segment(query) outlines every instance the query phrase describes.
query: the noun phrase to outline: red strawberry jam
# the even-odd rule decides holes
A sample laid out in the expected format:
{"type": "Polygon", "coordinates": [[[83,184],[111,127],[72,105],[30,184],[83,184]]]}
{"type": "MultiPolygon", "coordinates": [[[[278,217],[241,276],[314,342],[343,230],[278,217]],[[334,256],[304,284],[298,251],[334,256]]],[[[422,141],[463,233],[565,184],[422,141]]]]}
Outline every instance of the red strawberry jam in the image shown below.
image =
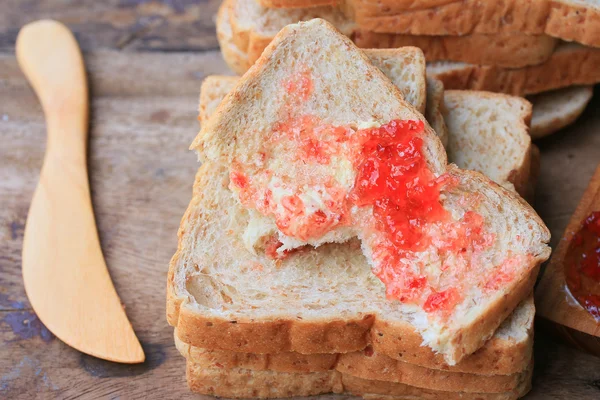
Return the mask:
{"type": "Polygon", "coordinates": [[[580,229],[572,238],[567,251],[564,264],[566,281],[569,290],[573,296],[581,305],[598,322],[600,322],[600,211],[594,211],[584,220],[580,229]]]}
{"type": "MultiPolygon", "coordinates": [[[[235,159],[230,172],[230,186],[237,194],[242,205],[274,218],[277,228],[285,235],[303,242],[318,239],[340,226],[354,226],[372,250],[374,263],[373,273],[385,284],[388,298],[420,305],[429,313],[448,315],[463,299],[464,293],[473,286],[485,290],[497,290],[502,284],[511,280],[521,259],[510,257],[490,275],[468,273],[480,265],[479,255],[493,244],[494,236],[486,232],[483,216],[471,210],[455,217],[443,207],[441,193],[455,187],[459,179],[447,174],[437,176],[430,170],[423,152],[424,142],[424,122],[395,120],[375,128],[359,129],[329,124],[312,115],[296,115],[297,106],[310,98],[314,89],[310,74],[302,71],[282,83],[288,103],[282,110],[281,122],[276,123],[265,140],[259,157],[248,156],[245,162],[235,159]],[[436,264],[432,272],[428,268],[432,263],[436,264]]],[[[273,237],[268,241],[266,251],[271,258],[282,258],[281,243],[273,237]]],[[[476,194],[464,200],[463,209],[474,208],[479,200],[476,194]]]]}
{"type": "MultiPolygon", "coordinates": [[[[395,298],[403,302],[424,302],[424,309],[429,312],[448,312],[463,299],[459,291],[461,270],[452,271],[447,278],[442,277],[435,289],[428,281],[425,271],[415,271],[416,260],[412,262],[415,252],[423,252],[435,244],[441,260],[452,259],[462,261],[465,270],[469,268],[473,254],[491,245],[493,237],[485,232],[482,216],[472,211],[467,212],[456,222],[440,202],[440,192],[456,185],[455,179],[446,174],[436,177],[429,169],[422,153],[423,143],[422,135],[424,127],[422,121],[393,121],[379,127],[356,132],[362,144],[357,165],[358,172],[351,196],[353,203],[359,206],[372,206],[375,236],[374,242],[375,274],[385,283],[388,297],[395,298]]],[[[442,263],[442,269],[449,268],[442,263]]]]}

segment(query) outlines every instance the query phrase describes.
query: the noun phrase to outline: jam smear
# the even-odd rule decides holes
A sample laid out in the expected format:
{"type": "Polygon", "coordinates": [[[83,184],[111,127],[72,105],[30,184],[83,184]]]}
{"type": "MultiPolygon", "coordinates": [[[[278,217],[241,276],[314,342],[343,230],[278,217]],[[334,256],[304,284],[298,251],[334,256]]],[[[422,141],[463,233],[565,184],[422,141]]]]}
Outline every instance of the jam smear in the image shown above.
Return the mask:
{"type": "Polygon", "coordinates": [[[422,121],[398,121],[357,132],[361,144],[361,148],[356,167],[358,172],[351,196],[353,203],[359,206],[372,206],[374,224],[372,228],[375,232],[374,258],[376,262],[375,273],[386,286],[387,296],[403,302],[414,302],[422,304],[427,312],[439,312],[443,314],[451,311],[462,299],[461,293],[462,275],[471,267],[474,254],[485,249],[493,243],[493,236],[485,232],[483,216],[471,211],[466,212],[461,219],[455,220],[439,201],[442,190],[448,190],[457,184],[456,179],[447,174],[437,177],[429,170],[422,152],[424,143],[422,137],[424,126],[422,121]],[[430,282],[425,271],[414,267],[420,263],[414,259],[414,254],[429,249],[432,245],[436,247],[441,260],[453,259],[453,265],[442,264],[441,270],[451,269],[434,285],[430,282]]]}
{"type": "Polygon", "coordinates": [[[311,70],[306,69],[300,72],[299,72],[292,76],[283,83],[284,88],[289,95],[293,96],[295,101],[304,101],[308,100],[314,89],[314,85],[310,71],[311,70]]]}
{"type": "MultiPolygon", "coordinates": [[[[422,121],[394,120],[377,127],[362,129],[329,124],[314,115],[298,115],[299,106],[310,99],[315,87],[307,68],[281,82],[286,103],[281,110],[280,122],[274,124],[265,140],[259,157],[241,162],[234,160],[230,170],[230,186],[237,194],[242,205],[274,218],[279,231],[285,235],[305,242],[320,238],[337,227],[357,223],[359,218],[373,254],[375,275],[385,284],[387,298],[421,305],[426,312],[447,315],[462,301],[464,293],[474,285],[484,290],[494,290],[514,277],[514,269],[506,262],[493,270],[491,276],[468,273],[481,265],[477,255],[494,243],[494,236],[486,232],[483,217],[472,210],[456,217],[443,207],[441,193],[458,185],[458,179],[449,174],[437,176],[430,170],[423,152],[425,127],[422,121]],[[439,264],[433,273],[428,268],[432,261],[439,264]],[[432,259],[420,260],[421,252],[432,259]],[[365,217],[364,208],[368,208],[372,214],[365,217]]],[[[290,253],[280,251],[281,244],[275,236],[266,241],[266,255],[274,259],[281,259],[290,253]]],[[[474,208],[473,204],[461,204],[465,210],[474,208]]]]}
{"type": "Polygon", "coordinates": [[[594,211],[584,220],[580,229],[572,238],[565,256],[564,269],[567,286],[572,295],[581,305],[596,321],[600,323],[600,211],[594,211]]]}
{"type": "Polygon", "coordinates": [[[394,246],[400,249],[416,251],[424,250],[430,243],[429,238],[422,228],[428,223],[447,218],[447,212],[439,201],[440,189],[446,182],[445,178],[437,180],[428,168],[421,152],[423,140],[420,136],[424,128],[423,121],[393,121],[380,127],[359,131],[359,137],[362,137],[362,149],[359,158],[358,173],[352,195],[355,204],[359,206],[372,205],[374,217],[380,224],[380,229],[388,233],[388,238],[394,246]]]}
{"type": "Polygon", "coordinates": [[[237,191],[240,201],[246,207],[256,209],[264,215],[272,215],[278,228],[285,235],[305,241],[322,236],[337,226],[348,223],[347,192],[331,175],[329,168],[332,158],[344,153],[342,146],[348,148],[353,145],[354,130],[344,127],[338,127],[324,123],[314,116],[301,116],[276,123],[273,127],[270,135],[265,142],[266,152],[262,152],[258,161],[259,167],[233,162],[230,171],[230,187],[237,191]],[[282,158],[290,162],[270,169],[269,162],[282,158]],[[323,173],[315,174],[313,166],[321,168],[323,173]],[[296,170],[289,169],[296,166],[296,170]]]}

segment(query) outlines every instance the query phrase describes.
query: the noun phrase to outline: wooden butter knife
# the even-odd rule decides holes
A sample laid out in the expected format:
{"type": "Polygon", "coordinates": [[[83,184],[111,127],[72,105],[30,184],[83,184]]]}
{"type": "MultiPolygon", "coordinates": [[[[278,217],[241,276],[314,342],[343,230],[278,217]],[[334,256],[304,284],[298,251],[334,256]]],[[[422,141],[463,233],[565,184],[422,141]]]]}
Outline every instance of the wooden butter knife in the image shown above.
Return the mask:
{"type": "Polygon", "coordinates": [[[63,24],[50,20],[42,20],[24,26],[17,37],[16,52],[18,62],[42,104],[47,126],[47,148],[39,182],[32,200],[25,229],[22,259],[23,277],[28,298],[37,315],[50,331],[64,342],[80,351],[103,359],[125,363],[139,363],[145,361],[145,355],[128,319],[110,278],[101,250],[90,197],[86,159],[88,120],[88,92],[82,55],[73,34],[63,24]]]}

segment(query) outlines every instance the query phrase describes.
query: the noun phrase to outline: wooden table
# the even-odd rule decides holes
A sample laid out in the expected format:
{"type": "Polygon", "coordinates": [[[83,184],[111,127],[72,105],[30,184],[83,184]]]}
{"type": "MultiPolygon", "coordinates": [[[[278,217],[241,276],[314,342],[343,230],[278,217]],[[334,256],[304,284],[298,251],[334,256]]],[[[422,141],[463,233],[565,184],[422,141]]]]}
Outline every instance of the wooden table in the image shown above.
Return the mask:
{"type": "MultiPolygon", "coordinates": [[[[205,75],[230,73],[219,55],[212,18],[219,1],[163,0],[81,1],[73,2],[4,0],[0,20],[0,398],[39,399],[101,398],[106,399],[172,399],[197,398],[185,386],[184,361],[173,346],[172,331],[165,320],[165,288],[167,264],[175,248],[177,226],[190,197],[194,173],[198,166],[195,155],[186,149],[198,130],[196,109],[200,83],[205,75]],[[38,178],[45,145],[45,129],[41,107],[18,68],[14,55],[14,40],[21,24],[46,16],[64,21],[75,31],[86,53],[93,97],[90,142],[90,170],[94,205],[104,253],[114,282],[147,355],[146,364],[134,366],[118,365],[80,354],[53,337],[32,312],[23,289],[20,268],[23,230],[32,193],[38,178]]],[[[596,98],[576,125],[539,143],[542,150],[542,172],[535,206],[551,229],[556,244],[600,157],[600,94],[597,90],[596,98]]],[[[538,329],[536,338],[534,389],[528,399],[600,399],[600,360],[560,344],[538,329]]]]}

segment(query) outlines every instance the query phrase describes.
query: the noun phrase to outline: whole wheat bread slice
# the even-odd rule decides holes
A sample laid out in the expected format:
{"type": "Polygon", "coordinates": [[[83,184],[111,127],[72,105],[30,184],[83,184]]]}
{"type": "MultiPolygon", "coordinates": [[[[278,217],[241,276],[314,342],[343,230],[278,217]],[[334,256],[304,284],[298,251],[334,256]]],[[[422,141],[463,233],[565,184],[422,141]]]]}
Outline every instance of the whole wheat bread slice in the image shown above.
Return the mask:
{"type": "Polygon", "coordinates": [[[444,84],[438,79],[426,76],[427,87],[426,96],[427,97],[426,106],[425,117],[440,139],[445,149],[448,143],[448,128],[443,115],[445,108],[443,100],[444,96],[444,84]]]}
{"type": "MultiPolygon", "coordinates": [[[[405,47],[394,49],[368,49],[364,50],[369,60],[385,74],[400,91],[405,100],[412,104],[420,113],[425,114],[427,94],[427,85],[425,71],[425,59],[421,50],[414,47],[405,47]]],[[[199,118],[201,122],[207,119],[207,113],[212,114],[227,93],[233,89],[239,77],[215,75],[207,77],[203,82],[200,93],[200,99],[199,118]]],[[[435,105],[443,95],[443,86],[439,80],[435,84],[432,80],[431,85],[435,86],[432,92],[433,103],[431,113],[435,120],[439,112],[439,105],[435,105]]],[[[440,137],[445,137],[445,131],[441,129],[440,137]]],[[[440,127],[440,121],[436,121],[437,126],[440,127]]]]}
{"type": "MultiPolygon", "coordinates": [[[[243,353],[225,350],[209,349],[191,346],[181,341],[175,331],[175,343],[181,354],[191,361],[208,367],[229,369],[238,368],[257,370],[268,369],[283,372],[320,372],[334,369],[341,362],[354,367],[353,375],[363,377],[375,371],[397,377],[387,380],[398,380],[402,370],[410,369],[413,375],[424,371],[414,366],[419,366],[435,370],[481,375],[511,375],[520,373],[526,369],[532,360],[533,340],[533,323],[535,311],[532,298],[530,295],[501,326],[492,338],[485,346],[456,365],[449,366],[416,353],[410,357],[402,357],[392,358],[372,350],[340,354],[303,354],[295,352],[274,353],[270,354],[243,353]],[[399,370],[400,374],[393,372],[399,370]]],[[[418,343],[410,346],[418,349],[418,343]]],[[[421,383],[414,386],[423,386],[421,383]]]]}
{"type": "Polygon", "coordinates": [[[483,173],[494,181],[504,185],[513,185],[517,192],[524,195],[529,181],[531,141],[528,131],[532,110],[531,104],[523,98],[502,94],[478,91],[451,91],[445,91],[444,98],[445,109],[444,116],[449,132],[448,157],[460,167],[475,170],[483,173]]]}
{"type": "MultiPolygon", "coordinates": [[[[520,311],[516,319],[520,323],[512,324],[512,317],[507,319],[497,334],[505,335],[499,340],[492,339],[476,353],[455,366],[450,367],[443,363],[439,364],[428,358],[419,356],[414,363],[431,368],[443,368],[453,371],[479,373],[510,374],[522,370],[529,361],[531,350],[526,346],[532,342],[527,339],[532,327],[534,309],[532,304],[524,311],[520,311]],[[505,325],[515,332],[521,332],[518,340],[505,334],[508,330],[505,325]],[[487,368],[482,371],[483,364],[487,368]]],[[[499,182],[507,181],[510,170],[504,175],[497,173],[496,170],[501,171],[509,165],[515,165],[513,159],[525,156],[528,147],[527,142],[520,148],[511,144],[501,129],[497,131],[495,126],[489,125],[495,129],[484,132],[490,143],[504,144],[505,146],[487,147],[488,151],[469,153],[463,157],[460,146],[454,149],[457,161],[463,163],[463,168],[480,168],[482,172],[492,171],[499,182]],[[497,152],[493,154],[488,153],[493,150],[497,152]]],[[[231,77],[206,77],[202,86],[200,98],[200,109],[201,121],[206,120],[214,111],[216,106],[231,89],[235,83],[231,77]]],[[[475,105],[470,112],[474,115],[479,108],[477,104],[481,102],[500,107],[505,103],[513,101],[518,106],[523,100],[509,96],[493,95],[491,101],[488,93],[482,93],[478,101],[465,103],[464,107],[453,107],[448,117],[452,119],[459,119],[462,113],[461,108],[475,105]]],[[[529,115],[517,107],[514,117],[509,110],[504,110],[504,119],[513,120],[515,127],[522,127],[514,131],[514,136],[527,135],[526,122],[529,115]]],[[[428,93],[434,86],[438,94],[428,96],[428,115],[430,115],[430,104],[433,98],[439,101],[443,94],[443,86],[428,79],[428,93]]],[[[491,118],[489,114],[480,116],[473,116],[473,125],[479,128],[491,118]]],[[[310,356],[302,355],[302,366],[311,367],[310,356]]],[[[467,129],[464,133],[472,135],[475,140],[481,133],[475,129],[467,129]]],[[[475,93],[465,92],[465,99],[472,98],[475,93]]],[[[321,365],[320,355],[316,355],[315,365],[321,365]]],[[[227,364],[223,360],[217,362],[227,364]]],[[[456,133],[464,136],[463,132],[456,133]]],[[[286,357],[292,356],[288,352],[286,357]]],[[[454,129],[459,129],[455,124],[454,129]]]]}
{"type": "Polygon", "coordinates": [[[231,7],[226,4],[227,0],[225,0],[219,8],[216,18],[216,25],[217,37],[223,58],[233,72],[241,75],[249,69],[251,65],[247,52],[241,51],[235,44],[233,40],[233,35],[230,20],[231,7]]]}
{"type": "MultiPolygon", "coordinates": [[[[530,168],[530,140],[528,128],[532,113],[531,105],[524,99],[517,97],[478,91],[448,91],[445,97],[443,86],[438,80],[427,79],[428,105],[426,117],[442,141],[447,143],[450,136],[448,151],[449,160],[461,168],[481,172],[496,182],[510,188],[512,184],[523,197],[527,194],[530,168]]],[[[407,73],[406,63],[413,63],[413,57],[407,57],[405,61],[395,62],[399,57],[393,55],[401,50],[385,50],[385,52],[365,51],[370,58],[400,89],[411,104],[419,104],[424,97],[421,93],[422,78],[410,68],[407,73]],[[410,93],[418,90],[418,94],[410,93]]],[[[203,81],[200,97],[200,122],[205,121],[236,83],[238,78],[234,77],[210,76],[203,81]]],[[[554,115],[569,115],[558,111],[554,115]]]]}
{"type": "Polygon", "coordinates": [[[416,353],[409,357],[392,358],[372,350],[353,353],[331,354],[327,353],[315,354],[303,354],[295,352],[289,352],[265,354],[235,352],[227,350],[209,349],[191,346],[180,340],[175,329],[174,333],[176,346],[182,355],[197,364],[225,369],[241,368],[255,370],[263,370],[267,369],[283,372],[319,372],[334,369],[341,358],[352,359],[360,358],[356,364],[355,376],[363,376],[370,369],[383,370],[387,373],[395,369],[398,363],[409,364],[408,369],[411,364],[436,370],[482,375],[510,375],[519,373],[526,369],[532,360],[533,340],[533,323],[535,311],[531,295],[511,314],[485,346],[456,365],[449,366],[416,353]]]}
{"type": "Polygon", "coordinates": [[[231,369],[221,368],[206,368],[188,361],[186,372],[188,384],[191,390],[198,393],[231,398],[268,398],[306,396],[328,393],[347,393],[361,396],[367,399],[375,399],[379,396],[389,396],[385,400],[404,399],[431,399],[450,400],[454,399],[493,400],[502,400],[517,399],[530,391],[531,369],[527,370],[519,383],[508,391],[501,393],[475,393],[438,391],[419,388],[399,383],[364,379],[333,371],[306,373],[291,373],[271,371],[257,371],[238,368],[231,369]]]}
{"type": "Polygon", "coordinates": [[[399,0],[352,0],[355,18],[359,25],[364,29],[376,32],[385,32],[418,35],[465,35],[475,33],[493,34],[504,32],[516,32],[534,35],[546,34],[569,41],[575,41],[592,46],[600,47],[600,4],[595,0],[533,0],[529,1],[513,0],[506,1],[486,0],[432,0],[425,1],[399,0]]]}
{"type": "Polygon", "coordinates": [[[583,112],[593,96],[593,86],[574,86],[532,96],[529,99],[533,105],[533,110],[530,134],[533,139],[537,139],[551,134],[560,130],[573,123],[583,112]]]}
{"type": "MultiPolygon", "coordinates": [[[[391,48],[407,46],[414,46],[422,48],[428,61],[445,60],[494,65],[510,68],[517,68],[541,63],[549,58],[558,40],[545,35],[529,35],[517,32],[490,35],[478,34],[459,36],[422,36],[387,34],[372,32],[358,28],[342,9],[333,7],[317,7],[301,9],[272,9],[263,7],[254,0],[229,0],[221,6],[232,9],[229,23],[233,28],[234,42],[240,50],[248,54],[250,63],[254,62],[279,30],[288,24],[319,17],[328,20],[345,34],[353,38],[358,46],[364,48],[391,48]]],[[[216,25],[223,23],[219,18],[216,25]]]]}
{"type": "MultiPolygon", "coordinates": [[[[191,345],[257,352],[297,351],[302,353],[323,352],[342,352],[364,348],[367,331],[372,327],[394,335],[399,332],[408,334],[416,328],[423,336],[425,344],[444,354],[448,363],[453,364],[480,347],[531,288],[539,261],[547,257],[548,232],[534,212],[524,203],[477,173],[445,167],[445,153],[434,132],[425,124],[423,152],[433,174],[446,173],[457,186],[445,193],[445,206],[461,214],[461,204],[475,192],[473,210],[482,216],[493,232],[503,232],[503,236],[496,236],[492,249],[508,245],[510,261],[506,261],[507,252],[495,259],[496,250],[489,254],[489,268],[505,268],[505,262],[515,268],[514,279],[500,290],[488,290],[494,294],[480,297],[478,288],[473,286],[455,311],[462,316],[449,324],[430,314],[426,317],[420,310],[387,300],[381,283],[363,266],[350,273],[351,261],[364,262],[358,254],[343,262],[344,277],[353,276],[352,283],[367,278],[352,298],[343,302],[343,313],[336,306],[340,300],[338,292],[344,290],[334,265],[329,265],[330,252],[341,251],[336,245],[326,245],[316,249],[306,249],[279,262],[269,260],[260,252],[251,257],[264,270],[256,276],[245,276],[244,281],[264,285],[259,277],[268,277],[274,287],[286,287],[296,305],[282,310],[253,284],[238,285],[235,281],[247,273],[254,275],[259,271],[238,271],[233,278],[209,270],[226,264],[230,275],[239,265],[239,261],[220,259],[216,264],[205,265],[203,252],[212,246],[212,240],[224,239],[213,235],[206,237],[196,227],[205,225],[200,218],[208,214],[202,202],[229,192],[226,180],[215,179],[220,173],[211,172],[213,186],[217,180],[224,187],[197,194],[182,222],[180,249],[173,259],[169,282],[170,322],[178,327],[180,338],[191,345]],[[198,297],[207,296],[205,283],[192,284],[216,273],[221,279],[211,280],[220,294],[225,286],[233,290],[216,303],[201,308],[198,297]],[[314,300],[306,298],[306,290],[289,285],[291,275],[293,281],[330,286],[335,280],[336,294],[329,298],[327,289],[314,300]],[[319,271],[319,277],[306,278],[306,265],[325,265],[321,257],[327,257],[327,275],[319,271]],[[470,295],[477,297],[476,308],[471,305],[470,295]],[[188,300],[182,309],[177,308],[184,299],[188,300]],[[293,316],[288,310],[297,309],[293,316]]],[[[231,125],[244,120],[250,115],[262,124],[277,116],[276,106],[252,107],[250,88],[262,87],[261,99],[281,99],[277,87],[261,85],[261,79],[273,80],[276,73],[294,74],[294,64],[302,71],[309,65],[313,76],[332,74],[332,58],[344,72],[345,82],[336,82],[336,92],[351,93],[355,90],[362,93],[359,110],[350,105],[340,107],[341,114],[334,116],[331,108],[324,114],[327,96],[312,96],[311,100],[299,105],[298,113],[309,104],[317,117],[335,125],[359,123],[377,115],[383,120],[413,118],[418,120],[423,118],[403,101],[395,88],[379,70],[371,65],[363,54],[325,22],[314,20],[307,23],[287,27],[220,105],[215,115],[206,123],[194,144],[204,159],[219,163],[226,169],[234,159],[243,156],[239,151],[253,153],[253,140],[262,140],[248,134],[242,148],[240,139],[234,139],[237,128],[231,125]],[[370,93],[377,93],[375,103],[365,102],[370,93]],[[293,65],[284,65],[279,59],[293,60],[293,65]]],[[[246,249],[240,237],[249,222],[242,206],[237,211],[228,208],[235,205],[220,199],[222,206],[211,219],[211,230],[218,230],[219,211],[239,216],[240,227],[223,229],[232,232],[230,248],[236,248],[236,243],[246,249]]],[[[381,345],[379,352],[396,354],[402,347],[381,345]]],[[[362,243],[370,243],[373,234],[367,231],[362,243]]],[[[323,91],[332,82],[318,82],[323,91]]],[[[208,185],[201,173],[199,187],[208,185]]],[[[257,136],[261,129],[257,126],[249,130],[257,136]]],[[[344,253],[355,247],[345,243],[344,253]]],[[[204,171],[214,165],[209,163],[200,170],[204,171]]]]}
{"type": "MultiPolygon", "coordinates": [[[[375,352],[370,348],[357,352],[338,354],[316,354],[304,355],[297,353],[284,353],[266,354],[240,353],[229,351],[204,349],[190,346],[183,342],[175,334],[175,343],[181,354],[189,361],[208,369],[244,369],[256,371],[270,371],[294,373],[309,373],[333,370],[364,379],[401,383],[425,389],[449,391],[498,393],[510,390],[523,380],[523,375],[531,363],[531,358],[524,364],[522,369],[510,375],[490,374],[480,368],[479,373],[464,373],[431,369],[391,358],[375,352]]],[[[531,355],[531,348],[528,353],[531,355]]]]}
{"type": "Polygon", "coordinates": [[[600,69],[596,66],[600,65],[600,49],[573,44],[563,43],[557,47],[555,51],[547,61],[539,65],[516,69],[508,69],[491,66],[483,66],[471,64],[450,62],[435,62],[427,64],[427,74],[442,81],[446,89],[458,89],[481,90],[511,94],[520,96],[534,94],[575,85],[588,85],[600,82],[600,69]]]}
{"type": "Polygon", "coordinates": [[[346,16],[342,8],[329,6],[288,9],[278,9],[261,7],[255,0],[225,0],[221,6],[229,8],[230,20],[233,36],[233,41],[239,49],[248,54],[251,63],[256,61],[264,49],[284,26],[302,21],[306,21],[315,18],[322,18],[330,22],[343,33],[349,36],[353,33],[356,27],[355,23],[346,16]]]}
{"type": "Polygon", "coordinates": [[[403,47],[396,49],[369,49],[364,51],[373,65],[380,69],[402,93],[403,98],[422,114],[425,114],[427,91],[425,58],[421,49],[414,47],[403,47]]]}
{"type": "Polygon", "coordinates": [[[459,36],[442,36],[406,35],[390,33],[381,33],[359,30],[354,35],[354,42],[361,48],[393,48],[405,46],[414,46],[422,49],[428,62],[437,61],[456,61],[484,65],[493,65],[505,68],[519,68],[544,62],[551,56],[559,40],[546,35],[529,35],[520,33],[474,34],[459,36]]]}

